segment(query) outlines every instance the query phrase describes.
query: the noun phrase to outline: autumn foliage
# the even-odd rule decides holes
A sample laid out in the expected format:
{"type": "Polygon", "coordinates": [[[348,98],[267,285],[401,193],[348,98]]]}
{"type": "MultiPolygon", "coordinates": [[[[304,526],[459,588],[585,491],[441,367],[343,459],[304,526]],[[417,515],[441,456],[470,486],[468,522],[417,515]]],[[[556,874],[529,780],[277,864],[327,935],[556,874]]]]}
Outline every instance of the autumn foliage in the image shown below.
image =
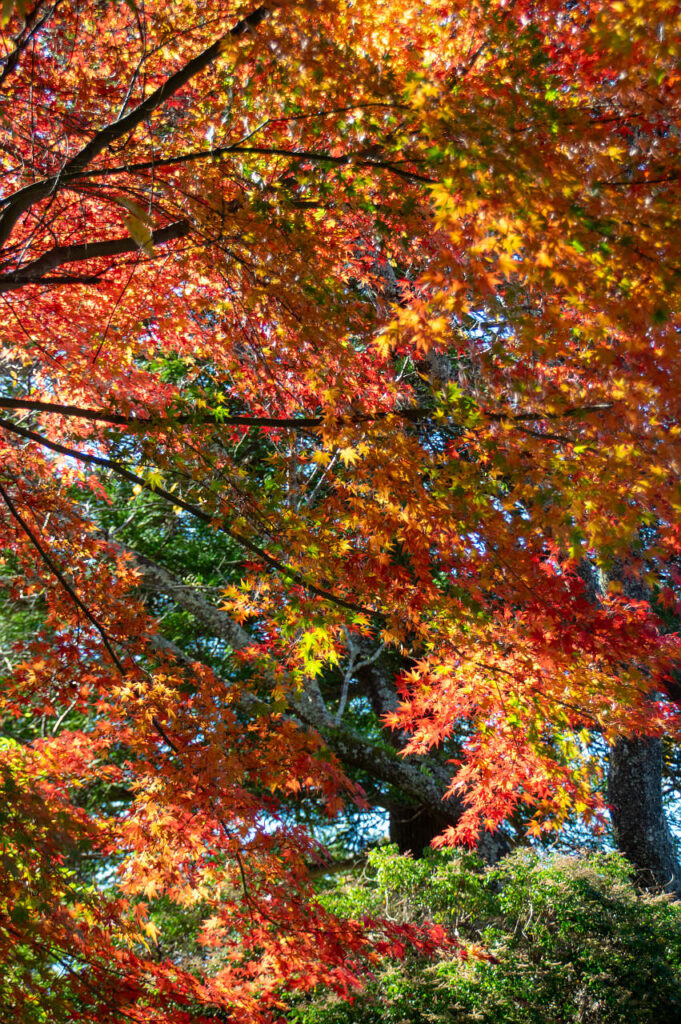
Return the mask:
{"type": "Polygon", "coordinates": [[[681,144],[679,5],[671,0],[300,2],[40,0],[3,9],[1,262],[0,531],[14,601],[38,594],[43,616],[36,637],[21,646],[1,694],[7,722],[47,716],[54,727],[32,743],[1,743],[0,957],[14,968],[0,994],[27,1017],[41,1006],[48,1020],[255,1021],[275,1018],[282,991],[324,984],[346,993],[381,952],[407,942],[432,944],[430,933],[374,921],[339,921],[317,904],[306,872],[324,853],[283,811],[290,799],[313,792],[332,813],[362,796],[298,707],[353,637],[383,643],[402,658],[401,701],[385,724],[409,737],[406,751],[423,755],[461,729],[466,738],[451,783],[468,808],[441,841],[472,843],[522,808],[530,835],[560,826],[569,814],[598,815],[602,802],[590,741],[638,732],[680,736],[679,708],[666,696],[680,644],[661,619],[678,601],[680,416],[679,279],[681,144]],[[257,622],[257,642],[243,650],[229,682],[159,643],[159,626],[142,602],[136,555],[105,533],[96,512],[124,490],[131,509],[145,492],[220,542],[241,567],[219,602],[237,624],[257,622]],[[153,906],[161,900],[201,911],[197,935],[211,953],[202,972],[185,969],[157,954],[153,906]],[[104,783],[128,794],[94,814],[78,795],[104,783]],[[108,866],[85,884],[72,867],[74,849],[108,866]],[[263,453],[255,466],[237,454],[255,435],[263,453]]]}

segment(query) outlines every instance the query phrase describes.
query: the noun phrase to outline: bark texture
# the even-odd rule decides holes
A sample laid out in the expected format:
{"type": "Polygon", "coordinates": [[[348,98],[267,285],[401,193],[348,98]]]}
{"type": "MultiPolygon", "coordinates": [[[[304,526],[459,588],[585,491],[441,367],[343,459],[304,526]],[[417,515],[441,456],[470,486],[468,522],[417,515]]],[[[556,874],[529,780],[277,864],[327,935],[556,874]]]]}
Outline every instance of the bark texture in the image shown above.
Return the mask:
{"type": "Polygon", "coordinates": [[[681,870],[665,815],[662,800],[662,747],[660,739],[650,738],[619,739],[610,750],[608,784],[608,800],[610,804],[615,838],[618,848],[636,869],[637,882],[642,886],[662,889],[681,897],[681,870]]]}
{"type": "MultiPolygon", "coordinates": [[[[618,849],[635,868],[637,881],[640,886],[663,889],[681,897],[681,871],[664,810],[662,790],[662,747],[660,739],[637,737],[619,740],[611,747],[609,757],[607,798],[610,805],[614,837],[618,849]]],[[[609,578],[619,581],[626,596],[637,601],[653,602],[653,596],[646,582],[628,571],[625,561],[617,560],[609,571],[609,578]]],[[[608,581],[589,560],[584,559],[578,571],[585,584],[587,599],[598,605],[608,581]]],[[[667,689],[672,699],[678,701],[681,695],[668,684],[667,689]]]]}

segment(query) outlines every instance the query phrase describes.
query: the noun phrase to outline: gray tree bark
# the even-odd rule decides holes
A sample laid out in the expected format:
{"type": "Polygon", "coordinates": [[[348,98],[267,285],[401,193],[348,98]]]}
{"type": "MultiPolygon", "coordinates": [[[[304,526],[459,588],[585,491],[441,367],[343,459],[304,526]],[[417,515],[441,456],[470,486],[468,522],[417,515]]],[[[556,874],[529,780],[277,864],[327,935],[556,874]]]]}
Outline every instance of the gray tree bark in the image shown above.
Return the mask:
{"type": "Polygon", "coordinates": [[[619,739],[610,750],[607,797],[610,805],[615,839],[618,848],[635,868],[637,883],[645,887],[660,889],[681,896],[681,870],[665,815],[662,799],[662,744],[658,738],[619,739]]]}
{"type": "MultiPolygon", "coordinates": [[[[681,896],[681,871],[664,810],[662,795],[662,745],[659,739],[645,737],[618,740],[609,750],[607,800],[610,805],[614,839],[618,849],[634,867],[638,884],[644,887],[661,889],[681,896]]],[[[624,594],[636,600],[652,602],[652,595],[646,583],[627,574],[623,563],[617,562],[610,572],[610,578],[618,579],[623,585],[624,594]]],[[[599,604],[605,582],[591,563],[585,559],[578,570],[585,584],[588,600],[599,604]]]]}

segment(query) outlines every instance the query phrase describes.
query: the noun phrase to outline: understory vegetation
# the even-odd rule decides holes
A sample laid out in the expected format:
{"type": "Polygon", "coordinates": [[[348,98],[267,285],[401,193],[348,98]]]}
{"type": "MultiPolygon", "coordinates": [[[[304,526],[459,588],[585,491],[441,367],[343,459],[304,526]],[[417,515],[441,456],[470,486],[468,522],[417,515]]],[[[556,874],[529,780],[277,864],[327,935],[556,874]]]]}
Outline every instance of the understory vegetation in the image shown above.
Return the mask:
{"type": "Polygon", "coordinates": [[[288,1014],[288,1024],[506,1024],[670,1024],[681,1019],[681,906],[665,895],[643,894],[631,884],[631,867],[618,853],[541,857],[524,849],[489,869],[476,857],[429,852],[421,861],[397,854],[395,846],[372,850],[363,869],[335,878],[323,895],[324,904],[342,916],[385,915],[399,922],[423,923],[428,920],[449,928],[462,942],[463,954],[456,950],[429,960],[413,954],[380,963],[366,989],[349,1003],[326,994],[300,1001],[288,1014]]]}

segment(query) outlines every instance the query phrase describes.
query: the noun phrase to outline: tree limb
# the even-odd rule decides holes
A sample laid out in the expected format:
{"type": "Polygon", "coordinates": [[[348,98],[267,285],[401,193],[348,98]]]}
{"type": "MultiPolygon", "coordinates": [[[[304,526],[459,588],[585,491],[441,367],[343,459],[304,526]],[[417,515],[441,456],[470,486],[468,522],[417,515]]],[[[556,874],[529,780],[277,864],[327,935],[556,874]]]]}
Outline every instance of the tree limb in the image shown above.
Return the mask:
{"type": "Polygon", "coordinates": [[[131,174],[208,159],[217,159],[223,156],[245,154],[289,157],[295,160],[330,164],[334,166],[362,166],[385,170],[402,178],[430,184],[436,183],[437,179],[398,167],[396,161],[371,158],[360,152],[337,155],[315,150],[291,150],[284,147],[250,146],[237,144],[190,152],[170,157],[162,157],[126,165],[78,171],[64,172],[61,178],[68,180],[96,177],[106,177],[124,174],[131,174]]]}
{"type": "MultiPolygon", "coordinates": [[[[19,289],[30,284],[55,283],[44,276],[62,265],[101,258],[106,258],[139,250],[138,243],[130,236],[115,239],[94,241],[76,245],[56,246],[37,259],[15,271],[0,277],[0,293],[19,289]]],[[[169,241],[186,236],[189,232],[190,226],[188,220],[180,220],[153,232],[151,241],[155,245],[160,245],[169,241]]],[[[89,279],[81,278],[82,282],[98,280],[94,277],[89,279]]],[[[65,278],[63,283],[68,283],[69,279],[65,278]]]]}
{"type": "MultiPolygon", "coordinates": [[[[322,426],[327,421],[340,427],[381,422],[390,418],[418,422],[433,418],[437,410],[419,406],[398,409],[384,410],[328,418],[321,415],[309,417],[278,417],[237,414],[224,415],[196,409],[186,413],[157,416],[152,413],[147,416],[118,413],[23,397],[0,396],[0,409],[32,411],[124,426],[143,427],[149,429],[178,425],[201,425],[261,427],[278,429],[313,430],[322,426]]],[[[558,413],[534,413],[511,415],[479,409],[481,416],[492,422],[537,422],[581,417],[594,412],[607,411],[613,407],[611,403],[570,408],[558,413]]],[[[545,438],[551,435],[543,434],[538,436],[545,438]]]]}

